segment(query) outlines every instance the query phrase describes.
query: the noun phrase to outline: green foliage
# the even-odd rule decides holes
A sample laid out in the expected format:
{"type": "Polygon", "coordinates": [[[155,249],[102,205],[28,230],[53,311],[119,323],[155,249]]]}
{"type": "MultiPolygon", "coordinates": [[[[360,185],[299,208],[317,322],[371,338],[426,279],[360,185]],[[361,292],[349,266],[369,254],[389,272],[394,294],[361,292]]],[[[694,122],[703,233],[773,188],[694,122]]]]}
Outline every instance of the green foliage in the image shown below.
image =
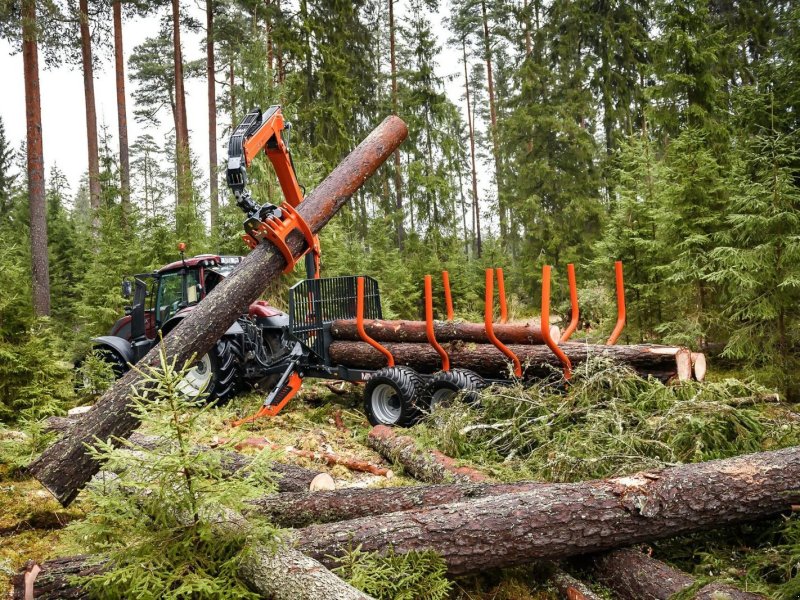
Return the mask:
{"type": "Polygon", "coordinates": [[[559,383],[545,382],[523,387],[493,387],[481,394],[481,408],[457,404],[437,410],[418,434],[448,455],[488,465],[501,477],[543,479],[553,481],[573,481],[612,476],[679,463],[702,461],[793,445],[800,441],[800,432],[782,406],[741,399],[762,395],[765,389],[755,384],[730,379],[715,383],[687,383],[668,387],[653,379],[643,379],[629,370],[603,359],[593,359],[577,368],[565,394],[559,383]]]}
{"type": "Polygon", "coordinates": [[[243,510],[246,501],[262,495],[273,486],[264,458],[256,458],[247,470],[228,475],[223,468],[223,452],[193,448],[188,438],[209,408],[203,401],[190,400],[180,394],[180,384],[188,369],[168,361],[162,351],[160,367],[142,370],[143,384],[135,390],[131,398],[132,411],[148,430],[160,437],[155,447],[145,449],[124,441],[118,449],[108,442],[99,442],[92,453],[117,477],[93,484],[87,495],[95,510],[86,519],[69,527],[76,546],[102,555],[107,568],[84,582],[85,587],[97,598],[256,598],[238,579],[237,568],[250,543],[258,542],[274,548],[279,533],[266,522],[256,519],[246,528],[226,524],[225,510],[243,510]]]}
{"type": "Polygon", "coordinates": [[[412,551],[404,554],[396,554],[392,548],[382,554],[375,552],[363,552],[359,547],[336,559],[338,566],[332,570],[352,585],[377,600],[446,600],[452,588],[452,583],[445,577],[447,569],[445,561],[437,553],[412,551]]]}

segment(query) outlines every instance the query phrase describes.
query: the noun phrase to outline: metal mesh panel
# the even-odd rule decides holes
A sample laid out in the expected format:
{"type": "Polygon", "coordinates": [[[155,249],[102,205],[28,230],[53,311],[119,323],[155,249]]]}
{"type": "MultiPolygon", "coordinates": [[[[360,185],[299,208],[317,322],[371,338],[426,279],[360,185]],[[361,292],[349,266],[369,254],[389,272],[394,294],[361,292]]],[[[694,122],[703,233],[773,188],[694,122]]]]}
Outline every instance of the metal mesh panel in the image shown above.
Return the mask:
{"type": "MultiPolygon", "coordinates": [[[[305,279],[289,289],[289,304],[290,328],[294,335],[320,357],[326,357],[323,325],[338,319],[356,319],[357,277],[353,276],[331,278],[305,279]]],[[[364,276],[364,318],[369,319],[381,319],[382,315],[378,283],[374,278],[364,276]]]]}

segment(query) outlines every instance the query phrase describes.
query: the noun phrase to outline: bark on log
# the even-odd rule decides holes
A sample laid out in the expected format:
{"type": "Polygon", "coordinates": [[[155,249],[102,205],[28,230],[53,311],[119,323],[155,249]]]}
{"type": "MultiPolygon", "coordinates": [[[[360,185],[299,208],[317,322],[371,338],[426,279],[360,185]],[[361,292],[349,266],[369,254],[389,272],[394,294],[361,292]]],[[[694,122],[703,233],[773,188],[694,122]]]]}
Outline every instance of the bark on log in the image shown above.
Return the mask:
{"type": "MultiPolygon", "coordinates": [[[[270,281],[278,277],[286,265],[286,261],[271,243],[261,243],[174,329],[162,341],[167,358],[181,365],[205,354],[238,317],[247,312],[247,307],[261,295],[270,281]]],[[[101,466],[86,450],[86,445],[100,439],[126,437],[138,426],[138,422],[128,409],[131,386],[142,385],[142,378],[136,370],[130,370],[84,415],[80,426],[48,448],[29,467],[29,472],[64,505],[68,505],[101,466]]],[[[390,116],[363,141],[299,206],[298,210],[313,232],[318,232],[392,153],[407,136],[407,127],[400,118],[390,116]]],[[[299,231],[293,231],[285,240],[295,256],[307,245],[299,231]]],[[[160,362],[160,345],[152,349],[140,362],[140,366],[157,366],[160,362]]]]}
{"type": "MultiPolygon", "coordinates": [[[[613,346],[567,343],[560,345],[574,366],[586,361],[590,356],[605,356],[628,365],[642,375],[653,374],[662,379],[676,376],[683,381],[692,377],[690,352],[683,348],[643,345],[613,346]]],[[[444,345],[449,354],[451,366],[470,369],[485,377],[492,378],[506,378],[509,371],[507,358],[494,346],[486,344],[466,344],[453,343],[444,345]]],[[[365,342],[337,341],[330,345],[330,356],[333,363],[359,369],[378,369],[385,366],[387,360],[381,353],[365,342]]],[[[431,373],[440,369],[441,359],[434,349],[427,344],[387,343],[386,347],[392,352],[396,364],[409,366],[422,373],[431,373]]],[[[561,363],[548,347],[539,345],[509,345],[510,349],[515,352],[524,366],[524,378],[540,378],[553,374],[553,368],[561,370],[561,363]]]]}
{"type": "Polygon", "coordinates": [[[428,483],[444,483],[452,481],[469,482],[480,482],[489,480],[487,476],[474,469],[467,467],[458,467],[453,459],[436,450],[427,450],[418,448],[414,439],[408,436],[398,434],[395,429],[382,425],[376,425],[370,432],[367,439],[367,445],[388,460],[401,464],[408,473],[419,480],[428,483]]]}
{"type": "MultiPolygon", "coordinates": [[[[269,467],[277,475],[275,483],[279,492],[304,492],[308,491],[312,482],[321,472],[290,464],[274,462],[269,467]]],[[[245,468],[250,464],[251,458],[237,452],[219,450],[223,453],[222,466],[228,473],[233,473],[245,468]]],[[[160,446],[165,442],[161,437],[144,435],[134,431],[128,438],[129,442],[144,449],[152,450],[160,446]]],[[[45,421],[44,430],[49,431],[54,431],[64,434],[80,419],[67,417],[50,417],[45,421]]],[[[195,446],[192,452],[207,451],[211,449],[203,446],[195,446]]]]}
{"type": "MultiPolygon", "coordinates": [[[[668,600],[680,592],[696,585],[696,580],[689,575],[662,562],[633,549],[622,549],[593,557],[591,563],[593,574],[622,600],[668,600]]],[[[695,600],[765,600],[763,595],[743,591],[733,586],[723,583],[713,582],[697,589],[691,597],[695,600]]]]}
{"type": "MultiPolygon", "coordinates": [[[[426,332],[426,323],[422,321],[392,320],[365,320],[364,325],[367,334],[377,341],[386,342],[428,343],[426,332]]],[[[466,343],[475,343],[486,344],[491,343],[487,335],[484,324],[448,321],[449,322],[434,322],[434,333],[439,343],[462,341],[466,343]]],[[[539,323],[494,324],[494,334],[505,344],[533,345],[544,344],[539,323]]],[[[337,320],[331,324],[331,334],[334,339],[349,341],[360,341],[355,320],[337,320]]],[[[550,326],[554,341],[560,339],[560,329],[556,326],[550,326]]]]}
{"type": "Polygon", "coordinates": [[[549,578],[550,581],[562,595],[565,600],[603,600],[594,591],[585,584],[565,571],[558,565],[552,563],[549,578]]]}
{"type": "Polygon", "coordinates": [[[522,564],[541,558],[558,559],[763,518],[787,510],[800,499],[800,447],[676,467],[657,472],[572,484],[543,484],[530,491],[340,522],[309,526],[296,532],[296,541],[300,550],[324,563],[360,544],[363,551],[384,551],[389,547],[400,553],[416,550],[433,550],[444,556],[450,573],[457,574],[522,564]]]}
{"type": "Polygon", "coordinates": [[[375,489],[347,488],[333,491],[285,493],[269,495],[252,502],[254,512],[268,517],[273,522],[283,527],[301,528],[314,523],[334,522],[460,502],[512,493],[531,491],[544,484],[536,482],[517,482],[504,484],[478,484],[474,483],[400,487],[375,489]]]}

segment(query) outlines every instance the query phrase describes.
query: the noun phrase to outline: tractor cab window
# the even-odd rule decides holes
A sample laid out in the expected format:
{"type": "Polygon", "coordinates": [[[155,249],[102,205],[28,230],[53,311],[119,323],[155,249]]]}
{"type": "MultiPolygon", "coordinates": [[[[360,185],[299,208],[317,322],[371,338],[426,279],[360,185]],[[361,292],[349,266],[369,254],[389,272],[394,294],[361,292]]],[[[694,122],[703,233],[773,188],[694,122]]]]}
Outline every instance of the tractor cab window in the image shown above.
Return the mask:
{"type": "Polygon", "coordinates": [[[163,274],[160,279],[157,302],[158,312],[158,323],[162,324],[184,307],[197,303],[200,299],[200,292],[201,288],[198,269],[191,269],[186,272],[185,276],[178,272],[163,274]]]}

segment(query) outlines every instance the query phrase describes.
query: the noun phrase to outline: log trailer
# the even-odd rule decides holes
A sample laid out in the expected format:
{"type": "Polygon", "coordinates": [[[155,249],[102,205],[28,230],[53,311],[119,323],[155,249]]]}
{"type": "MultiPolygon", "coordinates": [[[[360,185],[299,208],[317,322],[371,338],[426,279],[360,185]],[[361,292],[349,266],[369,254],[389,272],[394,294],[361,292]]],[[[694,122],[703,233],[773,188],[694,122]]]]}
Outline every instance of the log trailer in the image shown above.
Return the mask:
{"type": "MultiPolygon", "coordinates": [[[[507,310],[502,269],[487,269],[484,324],[465,324],[479,340],[495,347],[508,361],[507,375],[482,376],[474,369],[454,368],[449,353],[436,338],[443,324],[434,321],[431,276],[425,276],[425,340],[440,359],[432,372],[397,363],[390,349],[367,333],[383,318],[378,282],[369,276],[319,277],[319,242],[295,209],[303,199],[303,189],[298,183],[287,140],[289,128],[278,105],[263,112],[253,109],[235,130],[229,142],[227,182],[239,207],[246,213],[243,239],[250,248],[269,240],[287,261],[286,273],[293,271],[296,261],[285,242],[287,234],[298,229],[308,242],[305,254],[306,278],[289,289],[288,315],[258,300],[186,375],[184,392],[224,402],[247,384],[268,392],[262,406],[256,413],[235,423],[240,424],[265,416],[275,416],[299,390],[305,377],[364,382],[364,409],[371,424],[411,426],[436,403],[447,401],[460,393],[472,400],[481,388],[492,382],[508,383],[523,377],[523,364],[507,343],[507,310]],[[281,206],[255,203],[247,188],[247,169],[256,155],[263,150],[274,167],[285,199],[281,206]],[[336,324],[354,324],[358,341],[382,359],[363,365],[345,363],[331,354],[336,324]],[[501,325],[494,324],[495,277],[497,281],[501,325]]],[[[185,259],[180,245],[181,259],[155,272],[135,276],[133,284],[123,281],[123,294],[134,299],[125,316],[116,323],[109,335],[93,339],[95,349],[119,377],[157,343],[159,332],[166,335],[240,262],[240,256],[203,255],[185,259]]],[[[558,344],[567,341],[577,327],[579,315],[574,267],[568,267],[572,313],[571,322],[559,340],[558,331],[549,327],[550,266],[543,268],[541,321],[538,333],[531,329],[528,344],[545,344],[568,380],[571,374],[571,360],[558,344]]],[[[625,315],[621,265],[617,264],[618,323],[608,343],[613,345],[624,325],[625,315]]],[[[447,320],[454,323],[448,273],[443,273],[447,320]]]]}

